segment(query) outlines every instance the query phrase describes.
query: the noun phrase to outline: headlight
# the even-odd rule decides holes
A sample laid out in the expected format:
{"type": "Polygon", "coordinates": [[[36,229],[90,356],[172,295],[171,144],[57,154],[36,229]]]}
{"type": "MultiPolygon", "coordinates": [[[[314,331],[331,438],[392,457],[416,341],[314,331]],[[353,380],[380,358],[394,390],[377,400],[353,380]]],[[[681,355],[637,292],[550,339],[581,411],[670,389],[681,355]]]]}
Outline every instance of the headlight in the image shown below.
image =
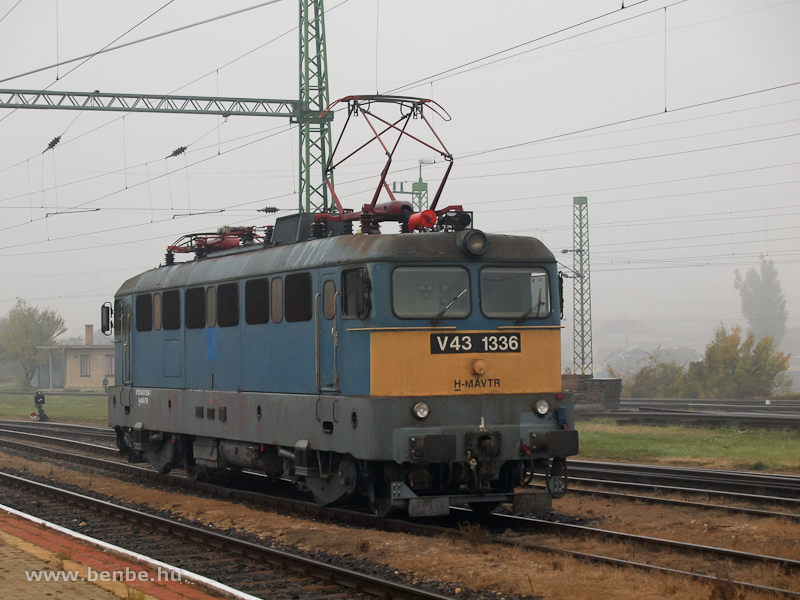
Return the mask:
{"type": "Polygon", "coordinates": [[[415,416],[419,419],[425,419],[429,414],[430,409],[428,405],[423,402],[419,402],[414,406],[413,411],[415,416]]]}
{"type": "Polygon", "coordinates": [[[549,404],[546,399],[541,399],[535,402],[534,409],[536,414],[540,416],[544,416],[548,413],[550,409],[549,404]]]}
{"type": "Polygon", "coordinates": [[[488,240],[485,234],[478,230],[469,230],[464,236],[461,243],[462,250],[469,256],[475,258],[482,256],[486,251],[488,247],[488,240]]]}

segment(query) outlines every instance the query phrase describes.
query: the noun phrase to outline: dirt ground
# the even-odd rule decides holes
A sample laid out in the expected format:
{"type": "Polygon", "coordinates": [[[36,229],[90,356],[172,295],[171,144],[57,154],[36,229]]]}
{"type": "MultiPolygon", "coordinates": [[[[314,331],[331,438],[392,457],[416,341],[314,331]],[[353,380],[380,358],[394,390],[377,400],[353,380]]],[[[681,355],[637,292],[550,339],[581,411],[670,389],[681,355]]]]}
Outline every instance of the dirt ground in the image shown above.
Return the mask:
{"type": "MultiPolygon", "coordinates": [[[[714,598],[757,598],[762,595],[722,596],[709,585],[685,577],[644,573],[640,571],[590,564],[570,558],[467,540],[437,539],[354,528],[247,508],[238,504],[146,488],[111,477],[88,474],[71,465],[29,461],[0,451],[0,465],[15,469],[27,469],[30,473],[89,488],[112,497],[147,505],[224,529],[234,528],[304,549],[346,554],[386,564],[397,571],[433,580],[445,580],[457,586],[493,589],[499,599],[534,593],[555,600],[577,600],[612,596],[616,599],[665,598],[707,599],[714,598]]],[[[783,519],[750,519],[713,512],[568,497],[554,503],[554,508],[561,513],[598,519],[593,525],[611,529],[737,548],[794,558],[800,557],[800,526],[783,519]]],[[[759,582],[800,589],[799,580],[764,566],[759,582]]],[[[599,550],[599,542],[563,540],[537,536],[531,541],[586,550],[599,550]]],[[[641,548],[618,547],[621,557],[646,560],[641,548]]],[[[684,558],[680,560],[691,570],[696,558],[684,558]]],[[[725,576],[725,567],[710,575],[725,576]]]]}

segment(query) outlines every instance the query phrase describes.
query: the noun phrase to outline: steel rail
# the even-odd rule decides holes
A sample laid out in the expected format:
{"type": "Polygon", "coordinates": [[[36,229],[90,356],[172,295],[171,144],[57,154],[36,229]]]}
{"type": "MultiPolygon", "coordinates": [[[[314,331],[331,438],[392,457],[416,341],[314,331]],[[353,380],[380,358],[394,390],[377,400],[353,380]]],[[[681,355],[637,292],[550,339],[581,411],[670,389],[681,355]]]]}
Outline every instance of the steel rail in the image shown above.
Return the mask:
{"type": "Polygon", "coordinates": [[[449,597],[355,571],[310,558],[275,549],[220,533],[118,505],[53,486],[0,472],[0,480],[7,484],[25,487],[49,496],[146,526],[152,529],[229,551],[242,556],[265,561],[270,564],[309,574],[319,579],[335,583],[361,593],[365,593],[383,598],[418,600],[444,600],[449,597]]]}
{"type": "Polygon", "coordinates": [[[671,486],[662,484],[652,483],[626,482],[604,479],[570,477],[570,481],[574,482],[613,486],[619,488],[642,489],[653,489],[665,492],[711,495],[743,501],[769,503],[790,506],[800,506],[800,500],[781,496],[772,496],[740,493],[694,487],[671,486]]]}
{"type": "Polygon", "coordinates": [[[800,560],[779,557],[745,552],[731,549],[640,535],[565,523],[561,523],[530,517],[511,515],[492,514],[492,518],[501,523],[508,524],[520,523],[529,526],[550,529],[560,534],[565,532],[574,535],[588,535],[649,545],[661,546],[674,550],[694,552],[725,558],[731,558],[749,561],[755,561],[787,567],[800,568],[800,560]]]}
{"type": "Polygon", "coordinates": [[[0,419],[0,427],[10,427],[33,431],[57,431],[67,433],[72,433],[86,435],[92,435],[108,437],[116,437],[114,430],[109,427],[92,426],[64,423],[34,421],[10,419],[0,419]]]}
{"type": "Polygon", "coordinates": [[[577,411],[580,420],[603,419],[615,419],[618,424],[631,423],[737,423],[753,427],[789,428],[794,429],[800,427],[800,414],[769,414],[750,412],[704,412],[688,410],[658,411],[651,408],[645,411],[629,410],[595,411],[577,411]]]}
{"type": "MultiPolygon", "coordinates": [[[[572,557],[581,560],[618,567],[626,567],[665,574],[686,576],[696,580],[709,583],[721,581],[721,578],[688,571],[611,557],[552,547],[513,540],[500,537],[492,539],[497,543],[501,543],[510,546],[516,546],[535,551],[540,551],[572,557]]],[[[754,591],[800,598],[800,592],[730,579],[728,582],[741,588],[754,591]]]]}
{"type": "Polygon", "coordinates": [[[640,483],[660,486],[665,482],[671,484],[676,481],[680,482],[680,488],[692,489],[692,483],[696,482],[707,487],[699,488],[702,492],[725,491],[756,487],[762,492],[758,496],[763,496],[768,492],[772,494],[783,493],[779,498],[786,500],[800,499],[800,476],[777,474],[765,474],[737,471],[698,469],[657,465],[645,465],[630,463],[616,463],[576,460],[570,460],[569,471],[577,478],[582,477],[600,482],[605,475],[615,482],[640,483]]]}
{"type": "Polygon", "coordinates": [[[109,455],[119,456],[119,450],[115,448],[68,439],[55,437],[0,428],[0,435],[8,436],[57,445],[109,455]]]}
{"type": "Polygon", "coordinates": [[[711,510],[718,510],[762,517],[783,518],[795,520],[800,520],[800,514],[764,510],[760,509],[708,503],[659,497],[608,491],[603,490],[569,487],[569,494],[580,494],[636,501],[655,504],[661,504],[711,510]]]}

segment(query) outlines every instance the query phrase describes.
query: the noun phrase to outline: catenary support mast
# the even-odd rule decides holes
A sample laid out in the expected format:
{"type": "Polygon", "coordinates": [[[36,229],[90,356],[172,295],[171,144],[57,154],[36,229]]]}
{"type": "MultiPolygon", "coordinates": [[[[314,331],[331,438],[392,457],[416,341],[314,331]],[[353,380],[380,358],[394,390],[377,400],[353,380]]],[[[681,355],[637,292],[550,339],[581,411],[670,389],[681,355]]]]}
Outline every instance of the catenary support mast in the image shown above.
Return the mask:
{"type": "Polygon", "coordinates": [[[575,197],[573,207],[573,267],[575,275],[574,296],[573,349],[574,352],[573,367],[573,374],[593,375],[592,342],[590,277],[589,240],[588,199],[584,197],[575,197]]]}
{"type": "Polygon", "coordinates": [[[320,118],[321,113],[329,106],[329,94],[323,0],[300,0],[300,99],[301,113],[297,119],[299,127],[299,163],[300,167],[299,178],[299,212],[328,212],[329,207],[325,168],[331,151],[331,130],[330,121],[333,113],[328,113],[325,118],[320,118]]]}

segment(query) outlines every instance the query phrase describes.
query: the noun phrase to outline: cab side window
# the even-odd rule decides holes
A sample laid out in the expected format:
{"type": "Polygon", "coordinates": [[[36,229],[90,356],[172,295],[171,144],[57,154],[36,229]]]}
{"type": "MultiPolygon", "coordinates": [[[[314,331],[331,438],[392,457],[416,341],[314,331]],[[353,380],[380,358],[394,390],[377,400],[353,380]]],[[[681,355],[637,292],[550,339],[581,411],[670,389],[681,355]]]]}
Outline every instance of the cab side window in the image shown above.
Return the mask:
{"type": "Polygon", "coordinates": [[[370,283],[365,268],[354,269],[346,270],[342,273],[342,312],[345,318],[352,318],[365,319],[369,317],[371,307],[370,294],[370,283]]]}

